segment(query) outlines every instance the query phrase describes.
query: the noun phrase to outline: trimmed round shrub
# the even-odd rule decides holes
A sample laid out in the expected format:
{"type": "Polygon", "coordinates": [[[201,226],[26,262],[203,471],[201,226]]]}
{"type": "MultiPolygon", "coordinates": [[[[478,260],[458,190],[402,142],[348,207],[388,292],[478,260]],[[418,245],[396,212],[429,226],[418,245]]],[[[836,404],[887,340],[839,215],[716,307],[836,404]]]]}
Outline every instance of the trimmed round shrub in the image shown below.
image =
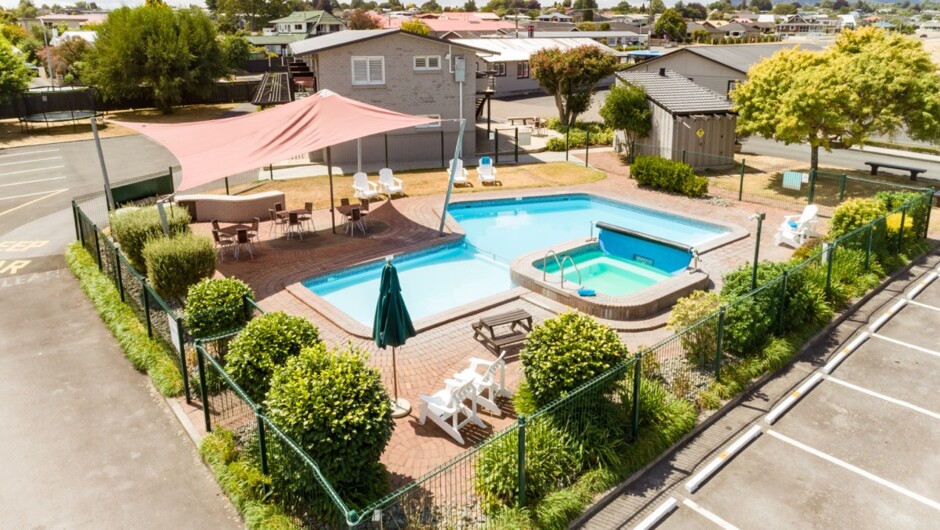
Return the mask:
{"type": "Polygon", "coordinates": [[[670,192],[679,193],[691,197],[702,197],[708,193],[708,178],[696,176],[693,168],[687,164],[668,159],[650,156],[637,156],[630,168],[631,177],[635,179],[639,185],[670,192]]]}
{"type": "Polygon", "coordinates": [[[188,332],[195,338],[204,338],[236,330],[244,326],[247,320],[245,314],[243,296],[254,299],[254,294],[248,285],[240,280],[232,278],[223,279],[205,279],[190,287],[186,300],[185,311],[185,322],[188,332]]]}
{"type": "Polygon", "coordinates": [[[252,400],[260,404],[264,399],[269,387],[271,378],[276,368],[284,364],[290,358],[299,354],[303,348],[320,343],[318,329],[305,318],[289,315],[283,312],[276,312],[266,314],[249,321],[242,331],[231,341],[226,359],[226,370],[252,400]]]}
{"type": "Polygon", "coordinates": [[[845,201],[834,210],[828,235],[829,239],[833,240],[856,229],[868,224],[887,213],[884,203],[876,198],[858,198],[845,201]]]}
{"type": "MultiPolygon", "coordinates": [[[[355,349],[335,352],[327,351],[323,343],[304,349],[275,370],[266,399],[270,419],[311,456],[339,494],[352,508],[361,507],[388,492],[388,472],[379,460],[390,440],[394,426],[389,396],[378,371],[366,365],[364,356],[355,349]]],[[[322,492],[311,499],[312,506],[323,518],[334,518],[336,514],[332,502],[326,497],[310,472],[296,473],[296,464],[279,465],[276,461],[271,467],[274,473],[275,491],[302,492],[322,492]]],[[[276,457],[283,453],[273,452],[276,457]]]]}
{"type": "Polygon", "coordinates": [[[143,251],[149,282],[156,291],[165,298],[183,299],[191,286],[206,278],[211,277],[215,270],[215,253],[212,240],[205,236],[188,233],[183,233],[171,238],[159,237],[148,240],[143,251]]]}
{"type": "Polygon", "coordinates": [[[626,359],[628,351],[613,329],[599,323],[592,317],[576,312],[569,312],[544,321],[532,330],[521,353],[521,358],[526,379],[537,404],[543,406],[571,391],[626,359]]]}
{"type": "MultiPolygon", "coordinates": [[[[147,271],[143,252],[147,241],[153,238],[160,238],[164,237],[163,229],[158,210],[156,206],[136,208],[124,208],[116,210],[110,217],[110,229],[112,235],[120,245],[121,250],[131,263],[141,274],[146,275],[147,271]]],[[[169,229],[170,236],[189,232],[190,214],[185,208],[170,205],[165,208],[169,229]]]]}

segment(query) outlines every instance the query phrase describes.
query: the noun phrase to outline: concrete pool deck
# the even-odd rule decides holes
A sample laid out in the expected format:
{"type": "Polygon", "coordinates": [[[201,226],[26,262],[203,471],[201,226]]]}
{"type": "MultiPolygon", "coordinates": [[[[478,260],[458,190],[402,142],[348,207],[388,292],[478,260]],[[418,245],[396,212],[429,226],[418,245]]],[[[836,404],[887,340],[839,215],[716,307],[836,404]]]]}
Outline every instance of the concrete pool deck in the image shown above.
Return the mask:
{"type": "MultiPolygon", "coordinates": [[[[267,311],[281,310],[307,318],[320,328],[320,336],[331,346],[342,347],[350,343],[371,354],[369,364],[380,370],[391,388],[391,353],[377,349],[370,339],[353,336],[292,293],[286,287],[318,274],[334,271],[394,254],[408,252],[455,240],[458,236],[451,233],[439,238],[437,230],[443,195],[398,198],[373,204],[369,215],[376,227],[366,236],[330,235],[330,213],[325,210],[314,212],[317,234],[299,241],[268,237],[269,221],[261,224],[261,243],[255,246],[255,259],[229,260],[217,266],[221,275],[239,277],[253,288],[260,305],[267,311]]],[[[481,317],[517,308],[527,310],[537,322],[553,317],[564,308],[558,304],[531,292],[472,314],[449,318],[447,322],[423,331],[397,351],[399,393],[415,407],[410,416],[397,420],[394,436],[382,459],[393,474],[396,485],[407,483],[453,458],[514,421],[514,414],[500,418],[482,413],[485,429],[470,427],[462,431],[468,443],[462,447],[430,422],[423,426],[418,425],[418,394],[430,394],[443,387],[443,381],[469,365],[469,357],[492,358],[492,353],[474,339],[471,323],[481,317]]],[[[640,189],[618,169],[619,161],[612,152],[608,160],[600,154],[592,155],[591,163],[612,175],[607,179],[586,185],[507,190],[494,187],[461,199],[473,200],[566,193],[586,193],[734,225],[753,232],[754,223],[747,218],[757,210],[768,213],[761,239],[760,259],[783,260],[792,255],[792,248],[775,246],[772,236],[783,216],[800,212],[799,204],[788,210],[750,204],[697,200],[640,189]]],[[[701,255],[700,266],[720,288],[721,275],[754,259],[754,237],[750,235],[701,255]]],[[[620,335],[632,352],[640,345],[651,345],[672,334],[663,326],[667,317],[661,315],[648,321],[659,328],[643,331],[629,331],[632,326],[620,326],[620,335]]],[[[510,349],[507,361],[507,385],[514,390],[523,375],[516,349],[510,349]]],[[[208,223],[194,225],[194,230],[209,233],[208,223]]]]}

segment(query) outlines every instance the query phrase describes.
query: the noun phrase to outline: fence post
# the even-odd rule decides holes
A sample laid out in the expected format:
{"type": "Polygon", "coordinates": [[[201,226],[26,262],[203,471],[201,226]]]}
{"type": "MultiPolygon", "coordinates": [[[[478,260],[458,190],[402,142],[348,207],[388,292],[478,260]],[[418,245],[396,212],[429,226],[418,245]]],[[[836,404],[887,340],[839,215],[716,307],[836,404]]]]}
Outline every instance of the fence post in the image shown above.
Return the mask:
{"type": "Polygon", "coordinates": [[[785,270],[782,275],[781,290],[778,313],[778,333],[782,333],[783,323],[783,318],[786,301],[786,295],[787,285],[789,270],[785,270]]]}
{"type": "Polygon", "coordinates": [[[112,246],[114,253],[114,257],[116,268],[116,276],[118,283],[118,288],[120,296],[121,302],[125,302],[125,291],[123,286],[123,282],[121,269],[120,256],[118,249],[114,246],[112,246]]]}
{"type": "Polygon", "coordinates": [[[808,200],[808,204],[813,204],[814,202],[815,186],[817,174],[817,169],[812,169],[810,174],[809,191],[808,200]]]}
{"type": "Polygon", "coordinates": [[[274,180],[273,169],[273,164],[269,164],[269,180],[273,181],[274,180]]]}
{"type": "Polygon", "coordinates": [[[931,203],[932,198],[933,200],[933,194],[925,194],[926,210],[927,210],[923,236],[926,240],[929,234],[929,226],[932,208],[931,203]]]}
{"type": "Polygon", "coordinates": [[[385,164],[385,168],[389,167],[388,145],[388,134],[384,133],[384,144],[385,164]]]}
{"type": "Polygon", "coordinates": [[[84,233],[84,223],[81,218],[84,217],[84,214],[79,207],[77,212],[78,220],[78,224],[79,240],[81,243],[83,248],[85,248],[84,233]]]}
{"type": "Polygon", "coordinates": [[[629,144],[629,151],[628,158],[629,162],[632,166],[635,160],[635,140],[631,140],[629,144]]]}
{"type": "Polygon", "coordinates": [[[81,235],[79,225],[79,220],[77,210],[77,206],[74,200],[72,200],[71,203],[76,236],[77,240],[80,241],[81,239],[81,235]]]}
{"type": "Polygon", "coordinates": [[[866,251],[865,262],[864,267],[866,271],[869,270],[871,253],[874,222],[870,222],[868,226],[867,240],[866,245],[866,251]]]}
{"type": "Polygon", "coordinates": [[[525,450],[526,437],[525,433],[527,424],[525,415],[520,415],[518,419],[519,428],[518,431],[518,462],[517,469],[519,490],[518,503],[518,508],[524,508],[526,505],[526,496],[525,492],[526,488],[525,450]]]}
{"type": "MultiPolygon", "coordinates": [[[[634,440],[638,437],[639,429],[640,406],[639,401],[639,396],[641,383],[642,353],[637,353],[634,358],[635,365],[634,368],[633,394],[632,427],[632,437],[634,440]]],[[[646,354],[652,354],[651,350],[646,352],[646,354]]]]}
{"type": "MultiPolygon", "coordinates": [[[[260,414],[260,409],[256,406],[254,410],[256,417],[258,428],[259,447],[261,471],[264,475],[268,475],[269,473],[267,457],[266,440],[266,432],[264,422],[260,414]]],[[[265,483],[263,487],[265,492],[268,493],[268,487],[265,483]]]]}
{"type": "Polygon", "coordinates": [[[685,164],[686,162],[686,150],[684,149],[683,148],[681,156],[682,158],[682,163],[685,164]]]}
{"type": "Polygon", "coordinates": [[[745,159],[742,159],[740,171],[738,202],[742,201],[743,193],[743,189],[745,169],[745,159]]]}
{"type": "Polygon", "coordinates": [[[519,163],[519,129],[515,127],[514,153],[514,163],[517,164],[519,163]]]}
{"type": "Polygon", "coordinates": [[[837,246],[837,242],[832,242],[828,247],[827,267],[826,286],[825,290],[826,296],[827,301],[831,301],[831,284],[832,270],[834,258],[834,254],[837,246]]]}
{"type": "Polygon", "coordinates": [[[230,195],[229,178],[230,177],[225,177],[225,183],[226,195],[230,195]]]}
{"type": "Polygon", "coordinates": [[[185,395],[187,404],[192,402],[191,390],[189,386],[189,376],[186,364],[185,339],[184,330],[181,317],[174,317],[177,329],[177,333],[179,342],[179,347],[181,367],[181,372],[185,395]]]}
{"type": "Polygon", "coordinates": [[[585,167],[588,167],[589,154],[590,138],[590,132],[586,130],[585,151],[585,167]]]}
{"type": "Polygon", "coordinates": [[[441,167],[446,168],[447,166],[445,158],[446,158],[445,145],[445,135],[443,129],[440,131],[441,163],[441,167]]]}
{"type": "Polygon", "coordinates": [[[195,350],[196,350],[198,370],[199,371],[201,404],[204,412],[204,420],[207,433],[211,431],[211,422],[207,392],[205,365],[205,361],[201,350],[198,346],[195,350]]]}
{"type": "Polygon", "coordinates": [[[568,161],[569,159],[569,141],[570,127],[566,127],[565,138],[565,160],[568,161]]]}
{"type": "Polygon", "coordinates": [[[494,165],[498,165],[499,161],[499,130],[498,128],[494,130],[495,151],[494,156],[494,165]]]}
{"type": "Polygon", "coordinates": [[[148,289],[147,282],[146,278],[141,278],[142,294],[142,303],[144,310],[147,327],[148,338],[153,338],[152,329],[152,324],[150,314],[150,307],[148,289]]]}
{"type": "Polygon", "coordinates": [[[96,225],[93,225],[93,227],[95,238],[95,248],[98,267],[99,271],[103,271],[100,246],[99,233],[96,225]]]}
{"type": "Polygon", "coordinates": [[[718,326],[716,355],[715,370],[715,374],[716,380],[720,380],[721,368],[721,360],[723,348],[723,343],[724,325],[726,310],[725,306],[721,306],[719,310],[718,326]]]}
{"type": "Polygon", "coordinates": [[[243,312],[246,322],[250,320],[252,311],[250,306],[249,301],[248,295],[243,295],[242,299],[243,303],[243,312]]]}
{"type": "Polygon", "coordinates": [[[839,200],[840,204],[843,201],[844,197],[846,182],[847,176],[844,172],[841,176],[841,182],[840,189],[839,200]]]}
{"type": "Polygon", "coordinates": [[[906,219],[906,213],[908,207],[906,203],[902,210],[902,215],[901,222],[899,228],[897,248],[897,252],[900,253],[902,249],[903,241],[904,226],[906,219]]]}

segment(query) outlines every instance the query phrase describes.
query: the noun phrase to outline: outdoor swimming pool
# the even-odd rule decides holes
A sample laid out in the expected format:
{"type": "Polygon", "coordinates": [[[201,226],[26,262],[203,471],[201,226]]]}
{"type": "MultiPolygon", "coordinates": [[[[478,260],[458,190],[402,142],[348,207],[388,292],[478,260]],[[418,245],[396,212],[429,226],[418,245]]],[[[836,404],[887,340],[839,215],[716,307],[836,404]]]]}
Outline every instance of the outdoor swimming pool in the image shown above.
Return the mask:
{"type": "MultiPolygon", "coordinates": [[[[577,255],[573,258],[577,266],[577,270],[569,265],[565,270],[565,281],[574,284],[579,284],[600,293],[616,296],[626,295],[655,284],[671,277],[669,273],[635,261],[607,254],[600,250],[594,250],[577,255]]],[[[546,266],[544,270],[550,274],[559,274],[559,266],[552,260],[546,266]]]]}
{"type": "MultiPolygon", "coordinates": [[[[730,232],[728,228],[635,206],[579,194],[519,199],[462,202],[453,204],[449,212],[465,231],[467,244],[453,245],[412,256],[396,256],[395,263],[400,275],[403,296],[413,319],[417,320],[503,292],[513,287],[509,264],[513,259],[529,252],[565,241],[589,237],[592,221],[601,221],[690,246],[699,245],[730,232]]],[[[360,323],[371,328],[377,296],[382,263],[374,263],[339,273],[311,278],[303,282],[304,286],[360,323]]],[[[604,281],[619,285],[625,280],[614,276],[623,272],[622,263],[608,262],[598,263],[597,276],[608,276],[604,281]]],[[[656,281],[655,268],[634,264],[631,274],[634,282],[656,281]]],[[[662,272],[668,277],[672,270],[662,272]]]]}

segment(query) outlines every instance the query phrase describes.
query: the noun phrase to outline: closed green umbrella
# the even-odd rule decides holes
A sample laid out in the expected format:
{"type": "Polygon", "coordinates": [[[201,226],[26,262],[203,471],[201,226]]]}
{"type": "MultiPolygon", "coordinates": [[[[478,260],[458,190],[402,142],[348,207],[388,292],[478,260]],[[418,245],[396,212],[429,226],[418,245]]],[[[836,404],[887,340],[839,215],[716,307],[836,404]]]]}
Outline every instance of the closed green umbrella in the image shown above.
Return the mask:
{"type": "Polygon", "coordinates": [[[373,338],[378,346],[383,349],[390,345],[392,349],[394,401],[393,417],[401,417],[407,415],[410,411],[411,407],[407,400],[399,400],[398,396],[397,373],[395,353],[395,348],[404,344],[407,339],[417,335],[401,294],[401,289],[397,272],[390,257],[387,261],[382,273],[373,329],[373,338]]]}

